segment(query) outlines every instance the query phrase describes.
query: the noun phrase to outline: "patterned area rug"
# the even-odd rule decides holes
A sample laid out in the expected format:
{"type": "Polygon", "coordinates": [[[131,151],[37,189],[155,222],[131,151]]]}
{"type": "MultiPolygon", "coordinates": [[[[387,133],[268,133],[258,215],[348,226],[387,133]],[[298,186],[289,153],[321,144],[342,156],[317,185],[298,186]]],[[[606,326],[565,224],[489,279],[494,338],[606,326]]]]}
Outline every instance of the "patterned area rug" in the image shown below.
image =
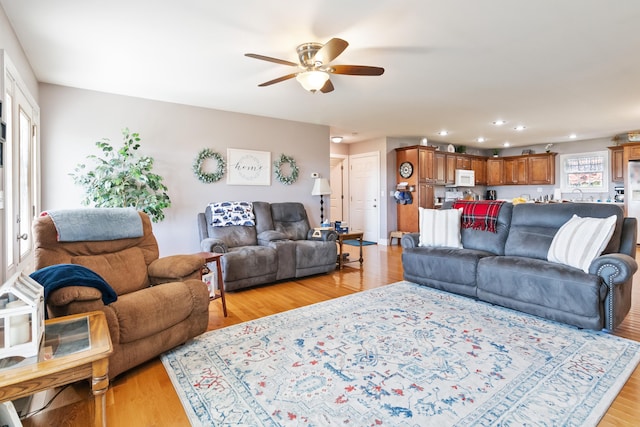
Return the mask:
{"type": "Polygon", "coordinates": [[[163,355],[162,359],[192,424],[196,426],[320,426],[341,425],[364,426],[481,426],[496,425],[595,426],[640,361],[640,343],[597,332],[581,330],[406,282],[389,285],[206,333],[192,341],[163,355]]]}

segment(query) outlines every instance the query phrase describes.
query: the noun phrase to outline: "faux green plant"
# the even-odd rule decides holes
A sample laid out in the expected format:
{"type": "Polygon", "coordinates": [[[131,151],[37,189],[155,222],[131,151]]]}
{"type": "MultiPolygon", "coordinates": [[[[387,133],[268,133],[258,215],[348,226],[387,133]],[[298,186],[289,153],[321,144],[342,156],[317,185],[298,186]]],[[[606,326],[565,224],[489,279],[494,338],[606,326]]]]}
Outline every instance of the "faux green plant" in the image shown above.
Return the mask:
{"type": "Polygon", "coordinates": [[[138,133],[132,133],[127,129],[123,129],[123,145],[117,149],[112,146],[109,139],[104,138],[94,144],[102,151],[101,156],[93,155],[87,156],[87,160],[93,161],[95,167],[91,168],[83,163],[78,164],[71,175],[75,183],[83,187],[85,191],[85,197],[82,201],[83,206],[92,204],[96,207],[132,207],[147,213],[153,222],[158,222],[164,219],[164,209],[171,206],[171,202],[161,176],[152,172],[154,161],[152,157],[137,155],[137,151],[140,147],[140,137],[138,133]]]}

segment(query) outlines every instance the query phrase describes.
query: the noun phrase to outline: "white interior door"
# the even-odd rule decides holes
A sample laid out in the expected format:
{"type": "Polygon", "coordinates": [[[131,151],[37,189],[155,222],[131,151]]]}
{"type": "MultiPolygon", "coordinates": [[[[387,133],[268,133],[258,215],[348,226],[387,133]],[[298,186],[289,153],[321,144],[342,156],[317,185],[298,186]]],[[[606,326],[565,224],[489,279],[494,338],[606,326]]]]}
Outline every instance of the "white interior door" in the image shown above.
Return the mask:
{"type": "Polygon", "coordinates": [[[365,240],[372,241],[378,243],[379,237],[379,152],[350,156],[350,220],[349,226],[351,230],[363,231],[365,240]]]}
{"type": "Polygon", "coordinates": [[[4,97],[6,108],[3,104],[3,120],[6,114],[7,133],[6,141],[3,145],[4,207],[4,279],[18,271],[30,272],[33,268],[33,250],[32,223],[39,207],[39,173],[37,165],[39,117],[39,108],[5,56],[4,97]]]}
{"type": "Polygon", "coordinates": [[[348,156],[335,155],[330,158],[330,183],[332,191],[330,205],[330,221],[343,221],[348,223],[348,212],[347,208],[348,202],[348,156]]]}

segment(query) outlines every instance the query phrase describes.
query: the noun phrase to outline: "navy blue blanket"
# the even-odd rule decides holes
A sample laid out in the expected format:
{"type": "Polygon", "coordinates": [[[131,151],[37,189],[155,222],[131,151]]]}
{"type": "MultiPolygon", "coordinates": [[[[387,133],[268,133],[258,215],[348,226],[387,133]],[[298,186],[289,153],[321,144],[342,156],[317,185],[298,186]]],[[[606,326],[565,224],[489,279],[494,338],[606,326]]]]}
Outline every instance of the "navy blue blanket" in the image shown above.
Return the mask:
{"type": "Polygon", "coordinates": [[[50,293],[59,288],[67,286],[86,286],[95,288],[101,291],[103,304],[107,305],[117,300],[117,295],[113,288],[99,275],[93,271],[83,266],[74,264],[57,264],[40,269],[30,274],[29,276],[44,287],[44,292],[45,304],[50,293]]]}

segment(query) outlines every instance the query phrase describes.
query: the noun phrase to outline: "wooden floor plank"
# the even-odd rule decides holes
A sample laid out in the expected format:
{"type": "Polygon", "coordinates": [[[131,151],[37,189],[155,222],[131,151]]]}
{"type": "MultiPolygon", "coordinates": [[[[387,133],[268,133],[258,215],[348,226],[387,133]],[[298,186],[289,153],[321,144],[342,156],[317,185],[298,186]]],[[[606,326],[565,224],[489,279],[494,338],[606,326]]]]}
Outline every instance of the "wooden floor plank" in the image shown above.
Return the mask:
{"type": "MultiPolygon", "coordinates": [[[[364,247],[364,264],[361,269],[357,262],[347,264],[342,270],[323,275],[227,293],[228,318],[223,317],[220,300],[211,302],[208,330],[216,329],[364,290],[386,285],[402,280],[401,250],[399,246],[386,246],[374,245],[364,247]]],[[[107,394],[107,418],[110,426],[185,426],[189,424],[179,399],[161,362],[157,358],[127,372],[114,380],[107,394]]],[[[86,383],[81,382],[66,390],[54,402],[52,408],[23,421],[24,427],[57,426],[83,427],[90,425],[92,406],[90,390],[86,383]]],[[[640,418],[640,366],[635,371],[600,423],[601,427],[620,426],[638,426],[640,418]]],[[[638,273],[636,273],[631,312],[614,334],[640,342],[640,287],[637,283],[638,273]]],[[[358,248],[345,247],[354,257],[358,248]]]]}

